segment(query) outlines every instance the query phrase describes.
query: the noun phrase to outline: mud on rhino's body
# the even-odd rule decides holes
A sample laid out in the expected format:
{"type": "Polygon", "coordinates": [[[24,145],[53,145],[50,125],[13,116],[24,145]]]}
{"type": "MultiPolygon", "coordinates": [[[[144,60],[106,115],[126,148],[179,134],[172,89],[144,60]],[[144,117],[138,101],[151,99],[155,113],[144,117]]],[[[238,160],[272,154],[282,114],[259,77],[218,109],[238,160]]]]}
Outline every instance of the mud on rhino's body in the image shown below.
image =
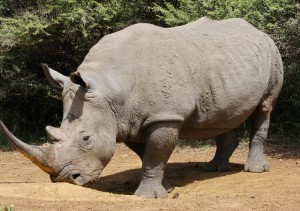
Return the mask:
{"type": "Polygon", "coordinates": [[[21,142],[6,131],[8,138],[13,141],[17,148],[50,175],[53,181],[66,181],[81,185],[97,178],[112,156],[116,142],[123,142],[138,154],[143,162],[144,175],[140,185],[135,194],[147,197],[165,197],[170,186],[163,178],[163,170],[179,138],[186,139],[216,136],[217,151],[213,160],[206,165],[205,169],[211,171],[220,171],[229,169],[229,158],[238,144],[237,138],[233,130],[251,116],[252,124],[250,151],[245,167],[246,171],[256,172],[269,171],[269,166],[263,155],[263,144],[267,134],[271,112],[282,85],[283,75],[281,57],[274,43],[268,36],[241,19],[232,19],[220,21],[213,21],[204,18],[183,26],[166,29],[147,24],[137,24],[103,38],[90,51],[76,72],[66,77],[44,65],[43,68],[47,77],[52,85],[63,88],[64,114],[61,128],[46,127],[51,139],[58,142],[53,145],[41,147],[31,147],[21,142]],[[38,153],[32,157],[32,153],[38,153]]]}

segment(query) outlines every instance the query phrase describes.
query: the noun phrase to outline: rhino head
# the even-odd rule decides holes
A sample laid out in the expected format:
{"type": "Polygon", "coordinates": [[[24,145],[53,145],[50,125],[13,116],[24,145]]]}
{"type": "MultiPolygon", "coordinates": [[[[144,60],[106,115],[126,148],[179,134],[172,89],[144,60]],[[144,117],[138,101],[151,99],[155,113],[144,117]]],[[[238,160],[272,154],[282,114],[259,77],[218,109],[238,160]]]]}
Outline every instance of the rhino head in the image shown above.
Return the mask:
{"type": "Polygon", "coordinates": [[[13,144],[15,148],[29,159],[45,172],[49,174],[52,182],[67,182],[79,185],[84,185],[98,178],[102,170],[110,160],[113,155],[116,140],[117,128],[114,114],[110,106],[109,102],[102,93],[103,89],[96,81],[96,79],[86,74],[82,76],[77,72],[73,73],[67,77],[49,68],[47,65],[43,64],[42,68],[51,85],[62,89],[63,111],[63,118],[60,128],[48,126],[46,128],[51,143],[44,144],[43,146],[34,146],[26,144],[17,138],[6,128],[4,124],[0,121],[0,127],[9,141],[13,144]]]}

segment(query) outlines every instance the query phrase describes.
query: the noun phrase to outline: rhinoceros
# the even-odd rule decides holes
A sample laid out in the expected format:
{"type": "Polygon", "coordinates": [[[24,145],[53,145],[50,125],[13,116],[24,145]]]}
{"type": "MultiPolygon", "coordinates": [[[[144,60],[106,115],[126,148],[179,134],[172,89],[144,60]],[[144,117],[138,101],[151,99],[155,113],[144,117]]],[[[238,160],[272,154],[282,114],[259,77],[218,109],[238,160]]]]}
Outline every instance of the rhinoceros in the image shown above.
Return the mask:
{"type": "Polygon", "coordinates": [[[202,18],[189,24],[172,28],[163,28],[149,24],[136,24],[115,33],[106,36],[93,46],[78,69],[67,77],[43,64],[42,68],[51,85],[62,90],[63,110],[62,122],[60,128],[47,126],[46,130],[52,142],[41,146],[28,145],[17,138],[1,123],[1,127],[9,141],[23,154],[49,175],[52,182],[67,182],[79,185],[85,185],[97,179],[103,169],[113,156],[116,143],[123,142],[142,159],[143,177],[134,195],[152,198],[165,198],[171,189],[170,185],[164,178],[164,170],[171,154],[179,140],[212,137],[216,137],[216,152],[214,158],[203,167],[209,171],[222,171],[230,169],[229,158],[238,145],[238,140],[234,130],[248,118],[252,121],[248,159],[244,166],[244,171],[255,172],[269,171],[269,165],[265,158],[263,150],[268,131],[271,111],[280,92],[283,80],[283,67],[280,53],[271,38],[242,19],[229,19],[218,21],[202,18]]]}

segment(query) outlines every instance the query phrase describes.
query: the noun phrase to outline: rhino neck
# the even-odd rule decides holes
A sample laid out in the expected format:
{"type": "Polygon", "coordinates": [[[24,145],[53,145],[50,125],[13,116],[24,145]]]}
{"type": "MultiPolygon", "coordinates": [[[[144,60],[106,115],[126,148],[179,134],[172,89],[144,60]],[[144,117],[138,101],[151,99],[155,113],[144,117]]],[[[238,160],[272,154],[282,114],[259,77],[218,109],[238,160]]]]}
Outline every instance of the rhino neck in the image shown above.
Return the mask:
{"type": "Polygon", "coordinates": [[[124,62],[124,55],[127,59],[128,54],[121,53],[118,51],[115,52],[113,57],[109,55],[104,51],[96,51],[99,46],[95,45],[86,57],[83,63],[79,66],[77,71],[80,72],[83,77],[88,75],[97,81],[99,91],[106,99],[109,103],[109,105],[115,117],[114,117],[117,127],[117,142],[123,142],[130,136],[138,131],[141,121],[138,117],[140,112],[140,107],[138,101],[140,85],[137,78],[139,70],[133,68],[135,59],[129,62],[129,61],[124,62]],[[101,58],[100,62],[98,58],[101,58]]]}
{"type": "Polygon", "coordinates": [[[141,108],[139,101],[140,94],[139,89],[140,87],[135,78],[133,74],[132,77],[126,77],[127,82],[123,83],[119,73],[118,77],[114,77],[112,73],[112,75],[107,76],[107,87],[110,87],[110,106],[115,116],[116,124],[118,129],[117,138],[117,142],[123,142],[129,138],[134,137],[139,133],[140,127],[142,123],[141,108]]]}

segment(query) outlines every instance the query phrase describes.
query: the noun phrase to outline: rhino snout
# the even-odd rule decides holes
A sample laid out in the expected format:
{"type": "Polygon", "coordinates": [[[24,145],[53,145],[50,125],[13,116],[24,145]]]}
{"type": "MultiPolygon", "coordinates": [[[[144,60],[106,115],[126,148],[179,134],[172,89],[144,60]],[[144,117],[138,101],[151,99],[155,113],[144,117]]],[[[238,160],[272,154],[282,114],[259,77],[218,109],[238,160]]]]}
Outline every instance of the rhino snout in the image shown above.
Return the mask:
{"type": "Polygon", "coordinates": [[[91,176],[84,174],[79,171],[72,171],[67,174],[62,176],[60,175],[50,175],[50,179],[53,183],[60,182],[66,182],[77,185],[82,186],[84,186],[95,180],[91,176]]]}

